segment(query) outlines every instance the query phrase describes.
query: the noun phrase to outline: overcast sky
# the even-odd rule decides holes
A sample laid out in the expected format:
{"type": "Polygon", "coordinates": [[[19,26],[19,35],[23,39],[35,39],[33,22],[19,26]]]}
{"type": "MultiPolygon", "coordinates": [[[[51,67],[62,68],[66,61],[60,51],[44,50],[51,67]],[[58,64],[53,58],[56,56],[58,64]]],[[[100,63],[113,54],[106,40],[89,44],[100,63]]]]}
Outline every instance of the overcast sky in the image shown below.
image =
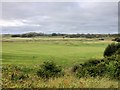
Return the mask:
{"type": "Polygon", "coordinates": [[[118,33],[118,3],[116,2],[39,2],[35,3],[31,2],[16,2],[18,3],[12,2],[5,2],[3,3],[2,4],[2,20],[0,20],[0,27],[2,27],[2,33],[19,33],[34,32],[53,33],[53,32],[58,33],[118,33]]]}

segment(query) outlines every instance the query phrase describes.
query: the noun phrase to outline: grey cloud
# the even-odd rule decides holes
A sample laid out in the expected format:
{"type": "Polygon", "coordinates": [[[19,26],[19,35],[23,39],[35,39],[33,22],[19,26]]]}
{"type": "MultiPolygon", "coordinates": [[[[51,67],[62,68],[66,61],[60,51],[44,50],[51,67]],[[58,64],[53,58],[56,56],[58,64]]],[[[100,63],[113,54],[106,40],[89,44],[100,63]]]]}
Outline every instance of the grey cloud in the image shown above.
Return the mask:
{"type": "Polygon", "coordinates": [[[12,33],[21,33],[29,31],[33,31],[49,33],[55,32],[64,33],[110,33],[117,32],[117,9],[117,3],[109,2],[99,2],[94,3],[82,2],[43,2],[35,3],[31,2],[24,3],[26,2],[20,3],[15,3],[9,2],[11,3],[6,2],[8,3],[3,3],[2,13],[3,17],[3,19],[8,20],[12,19],[15,20],[23,20],[22,22],[30,25],[31,26],[15,27],[3,27],[3,33],[11,32],[12,33]],[[32,24],[34,25],[36,24],[41,26],[39,27],[33,27],[32,24]]]}

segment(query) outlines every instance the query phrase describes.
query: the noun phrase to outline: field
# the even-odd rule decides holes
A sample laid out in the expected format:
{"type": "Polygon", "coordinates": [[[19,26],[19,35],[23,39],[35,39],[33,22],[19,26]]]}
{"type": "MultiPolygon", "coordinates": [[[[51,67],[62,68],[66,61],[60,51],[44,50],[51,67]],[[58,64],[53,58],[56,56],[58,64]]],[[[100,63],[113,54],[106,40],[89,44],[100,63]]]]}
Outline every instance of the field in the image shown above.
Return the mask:
{"type": "Polygon", "coordinates": [[[69,67],[75,63],[79,62],[80,63],[85,62],[85,61],[90,59],[91,58],[102,58],[103,54],[103,52],[105,48],[109,42],[99,41],[100,42],[94,41],[89,41],[91,40],[85,41],[79,40],[79,39],[74,41],[74,40],[65,39],[67,40],[56,39],[58,40],[53,39],[41,40],[41,39],[37,41],[25,41],[15,42],[17,41],[11,42],[4,42],[2,43],[3,49],[3,53],[2,51],[3,57],[3,64],[24,64],[31,65],[40,64],[44,61],[48,60],[52,60],[61,65],[65,67],[69,67]]]}
{"type": "Polygon", "coordinates": [[[61,87],[59,88],[68,87],[72,87],[89,88],[94,87],[94,88],[98,87],[108,88],[113,87],[111,88],[118,87],[118,82],[105,77],[103,78],[90,78],[92,77],[87,78],[83,78],[79,79],[74,76],[70,73],[70,68],[74,65],[79,63],[83,63],[88,60],[93,58],[97,58],[99,59],[103,57],[103,53],[105,48],[108,44],[112,42],[111,40],[107,39],[103,41],[97,39],[93,39],[79,38],[78,39],[72,38],[64,38],[66,39],[60,38],[3,38],[2,47],[2,55],[3,75],[3,87],[28,87],[61,87]],[[45,61],[53,61],[64,68],[66,73],[64,77],[62,77],[54,79],[47,81],[45,81],[35,75],[36,70],[38,70],[39,66],[45,61]],[[13,74],[13,70],[15,70],[17,74],[18,73],[28,74],[29,78],[22,81],[18,80],[19,81],[10,81],[10,76],[12,72],[13,74]],[[21,71],[17,70],[11,66],[16,66],[21,69],[19,70],[21,71]],[[10,69],[5,69],[7,67],[10,69]]]}

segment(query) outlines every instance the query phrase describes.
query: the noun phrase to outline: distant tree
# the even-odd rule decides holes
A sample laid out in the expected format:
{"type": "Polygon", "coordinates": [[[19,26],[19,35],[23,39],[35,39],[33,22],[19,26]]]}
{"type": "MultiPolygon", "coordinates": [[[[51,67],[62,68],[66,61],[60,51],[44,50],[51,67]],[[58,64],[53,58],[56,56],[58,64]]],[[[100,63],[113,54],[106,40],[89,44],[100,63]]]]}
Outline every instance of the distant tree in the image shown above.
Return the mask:
{"type": "Polygon", "coordinates": [[[21,37],[28,37],[27,34],[21,34],[21,37]]]}
{"type": "Polygon", "coordinates": [[[102,38],[98,39],[101,40],[105,40],[102,38]]]}
{"type": "Polygon", "coordinates": [[[113,41],[120,42],[120,38],[118,37],[112,40],[113,41]]]}
{"type": "Polygon", "coordinates": [[[57,34],[56,33],[52,33],[52,36],[57,36],[57,34]]]}
{"type": "Polygon", "coordinates": [[[30,33],[21,34],[21,37],[35,37],[39,35],[39,33],[33,32],[28,32],[30,33]]]}
{"type": "Polygon", "coordinates": [[[11,37],[11,34],[2,34],[2,37],[11,37]]]}
{"type": "Polygon", "coordinates": [[[20,37],[20,34],[14,34],[12,35],[10,36],[12,37],[20,37]]]}
{"type": "MultiPolygon", "coordinates": [[[[12,37],[31,37],[44,36],[49,36],[47,37],[56,36],[62,36],[63,38],[63,36],[71,38],[80,38],[78,37],[85,38],[100,38],[111,37],[116,38],[115,41],[120,42],[120,38],[117,37],[120,37],[120,34],[88,34],[90,33],[86,34],[78,34],[80,33],[74,34],[66,34],[56,33],[48,34],[40,33],[32,32],[28,32],[30,33],[18,34],[13,34],[12,37]]],[[[11,35],[11,34],[10,33],[10,35],[11,35]]]]}

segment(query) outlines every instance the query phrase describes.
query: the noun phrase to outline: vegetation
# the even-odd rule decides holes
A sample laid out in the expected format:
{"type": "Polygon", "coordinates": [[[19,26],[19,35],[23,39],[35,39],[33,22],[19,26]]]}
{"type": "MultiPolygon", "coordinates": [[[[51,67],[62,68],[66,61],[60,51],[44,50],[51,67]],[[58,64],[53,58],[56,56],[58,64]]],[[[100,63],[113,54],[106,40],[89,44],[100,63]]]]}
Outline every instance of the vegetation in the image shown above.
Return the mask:
{"type": "MultiPolygon", "coordinates": [[[[102,40],[90,38],[59,38],[3,38],[3,44],[2,42],[3,48],[2,56],[3,60],[2,77],[3,85],[2,83],[3,88],[118,88],[118,81],[120,78],[120,49],[115,51],[111,56],[103,56],[104,51],[107,46],[113,42],[111,39],[106,39],[102,40]],[[52,61],[54,62],[49,62],[52,61]],[[72,73],[71,71],[72,68],[72,73]]],[[[115,47],[119,47],[118,43],[115,43],[115,47]]]]}
{"type": "Polygon", "coordinates": [[[109,44],[107,47],[104,52],[104,56],[111,56],[116,53],[117,50],[120,49],[120,43],[111,43],[113,44],[109,44]]]}
{"type": "Polygon", "coordinates": [[[104,40],[103,38],[106,38],[106,37],[113,37],[117,39],[114,39],[115,41],[119,41],[119,38],[118,37],[120,37],[120,34],[79,34],[79,33],[78,34],[61,34],[61,33],[52,33],[52,34],[45,34],[45,33],[36,33],[36,32],[29,32],[29,33],[24,33],[24,34],[13,34],[11,35],[11,34],[5,34],[3,36],[10,36],[10,37],[27,37],[27,38],[31,38],[31,37],[40,37],[40,36],[45,36],[45,37],[54,37],[54,36],[58,36],[58,37],[64,37],[64,38],[100,38],[100,40],[104,40]],[[102,39],[101,39],[102,38],[102,39]]]}
{"type": "Polygon", "coordinates": [[[81,77],[85,77],[89,76],[92,77],[103,76],[107,76],[113,79],[115,79],[120,80],[120,60],[118,59],[120,56],[119,51],[120,53],[120,49],[118,48],[120,44],[118,42],[117,44],[111,43],[113,44],[109,44],[107,48],[106,47],[105,52],[109,51],[107,54],[107,56],[110,56],[108,57],[103,58],[105,59],[97,60],[90,60],[86,62],[83,64],[78,65],[73,67],[72,71],[76,73],[77,76],[81,78],[81,77]],[[114,50],[110,50],[113,49],[114,49],[114,50]],[[114,52],[113,54],[113,51],[115,51],[114,52]],[[117,46],[117,50],[116,48],[117,46]],[[110,51],[111,51],[112,51],[111,53],[110,51]],[[108,55],[109,54],[111,55],[108,55]]]}
{"type": "Polygon", "coordinates": [[[47,79],[52,77],[55,78],[53,77],[58,77],[64,74],[63,73],[63,72],[61,67],[57,65],[53,62],[51,61],[47,61],[49,62],[44,62],[43,65],[42,64],[40,68],[37,72],[37,75],[43,78],[47,79]]]}
{"type": "Polygon", "coordinates": [[[120,42],[120,37],[116,37],[118,38],[113,39],[113,41],[120,42]]]}
{"type": "Polygon", "coordinates": [[[25,65],[3,65],[2,70],[2,88],[23,88],[21,89],[26,88],[118,88],[118,81],[114,80],[111,80],[107,77],[101,77],[103,78],[99,77],[94,78],[92,77],[88,77],[78,78],[69,71],[68,69],[64,70],[65,72],[64,76],[60,77],[51,78],[47,79],[48,80],[38,77],[36,73],[39,69],[38,70],[39,66],[29,67],[25,65]],[[12,76],[14,72],[15,76],[12,76]],[[21,77],[22,75],[22,79],[21,77]]]}
{"type": "Polygon", "coordinates": [[[68,68],[72,67],[74,63],[83,63],[91,58],[101,58],[103,54],[104,50],[104,49],[108,44],[112,42],[112,41],[101,42],[101,41],[85,39],[58,39],[60,38],[56,39],[48,38],[42,39],[38,38],[34,39],[30,39],[22,38],[24,39],[18,38],[13,39],[11,38],[4,40],[3,38],[4,42],[2,44],[3,48],[2,55],[3,61],[3,65],[6,64],[12,64],[17,65],[22,64],[30,66],[38,65],[38,63],[43,63],[44,61],[51,60],[63,67],[68,68]]]}

